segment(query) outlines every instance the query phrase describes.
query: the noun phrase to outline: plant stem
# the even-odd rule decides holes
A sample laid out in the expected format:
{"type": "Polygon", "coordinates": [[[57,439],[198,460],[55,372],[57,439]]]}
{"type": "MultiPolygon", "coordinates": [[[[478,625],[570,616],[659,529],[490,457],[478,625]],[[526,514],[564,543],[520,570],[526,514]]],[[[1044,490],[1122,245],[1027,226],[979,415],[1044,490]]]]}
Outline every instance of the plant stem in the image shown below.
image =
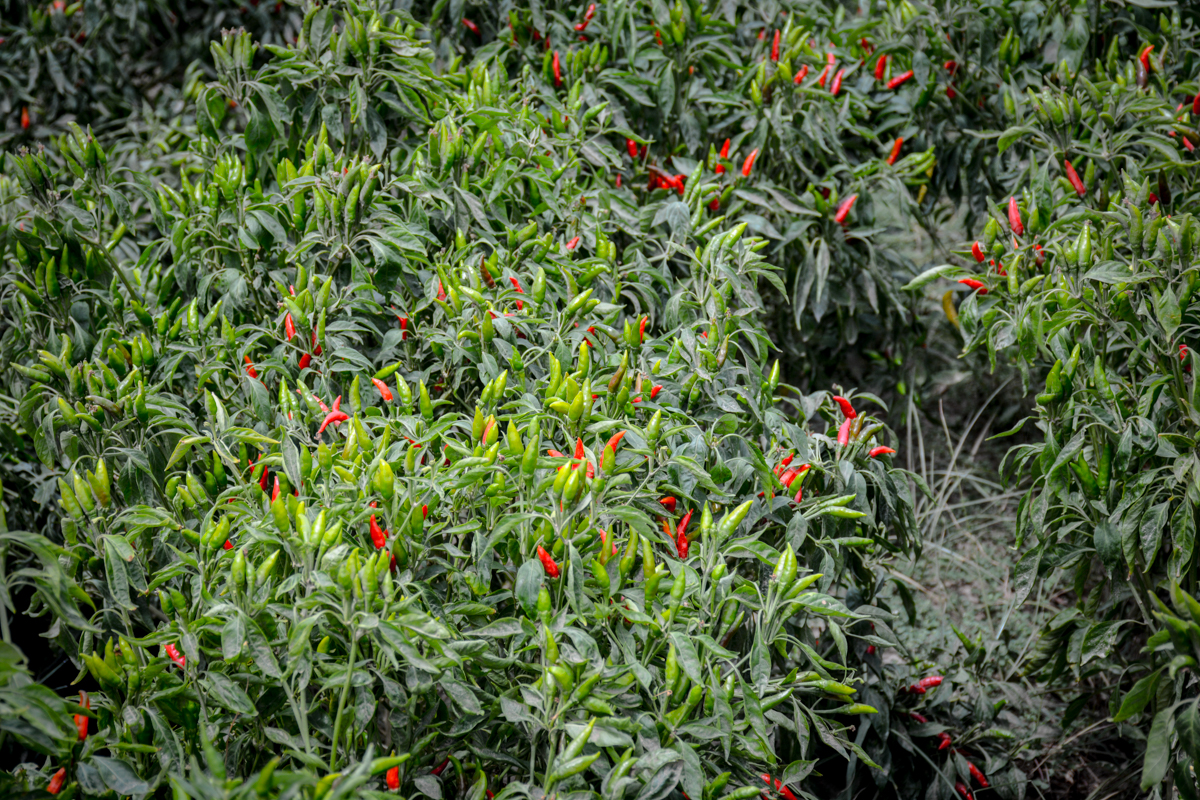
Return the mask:
{"type": "Polygon", "coordinates": [[[337,754],[341,731],[342,719],[350,688],[357,651],[357,638],[352,626],[351,631],[351,645],[347,667],[346,677],[342,689],[335,720],[331,745],[330,768],[331,772],[335,770],[337,754]]]}

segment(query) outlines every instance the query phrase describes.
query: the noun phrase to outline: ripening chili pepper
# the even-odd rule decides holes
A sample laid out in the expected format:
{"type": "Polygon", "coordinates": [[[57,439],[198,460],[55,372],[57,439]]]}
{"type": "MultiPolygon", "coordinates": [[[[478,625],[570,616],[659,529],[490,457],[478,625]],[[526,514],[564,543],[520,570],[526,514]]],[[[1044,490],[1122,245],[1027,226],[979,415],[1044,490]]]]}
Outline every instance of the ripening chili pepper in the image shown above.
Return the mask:
{"type": "Polygon", "coordinates": [[[386,785],[390,790],[395,791],[399,789],[400,783],[398,766],[394,766],[387,771],[386,776],[386,785]]]}
{"type": "Polygon", "coordinates": [[[917,712],[909,712],[909,716],[915,721],[923,724],[928,722],[928,719],[923,715],[917,712]]]}
{"type": "Polygon", "coordinates": [[[567,243],[566,248],[569,252],[570,251],[574,250],[578,245],[580,241],[580,236],[576,236],[567,243]]]}
{"type": "Polygon", "coordinates": [[[1150,59],[1150,55],[1154,48],[1152,44],[1145,47],[1139,56],[1139,59],[1143,67],[1147,73],[1152,72],[1150,59]]]}
{"type": "Polygon", "coordinates": [[[389,387],[382,380],[372,377],[372,382],[380,393],[382,399],[386,402],[391,402],[393,399],[393,395],[389,387]]]}
{"type": "Polygon", "coordinates": [[[277,500],[281,492],[281,488],[280,481],[277,474],[274,478],[273,490],[272,491],[271,500],[272,504],[275,500],[277,500]]]}
{"type": "Polygon", "coordinates": [[[819,87],[824,88],[829,72],[831,68],[827,65],[818,76],[817,83],[819,87]]]}
{"type": "Polygon", "coordinates": [[[937,735],[939,740],[938,751],[943,750],[949,747],[952,743],[951,737],[947,732],[942,732],[937,735]]]}
{"type": "Polygon", "coordinates": [[[780,54],[780,43],[781,33],[779,29],[775,29],[772,42],[770,58],[772,62],[778,62],[780,54]]]}
{"type": "Polygon", "coordinates": [[[898,157],[904,141],[903,137],[897,137],[894,142],[889,156],[886,163],[890,166],[894,164],[898,157]]]}
{"type": "Polygon", "coordinates": [[[376,516],[372,514],[369,519],[369,530],[371,539],[376,549],[381,549],[386,545],[387,535],[385,531],[379,526],[376,520],[376,516]]]}
{"type": "Polygon", "coordinates": [[[982,263],[985,259],[985,254],[979,241],[975,241],[972,246],[971,251],[973,256],[978,263],[982,263]]]}
{"type": "Polygon", "coordinates": [[[66,768],[60,768],[51,778],[46,788],[46,792],[50,794],[55,795],[59,793],[65,781],[66,775],[66,768]]]}
{"type": "Polygon", "coordinates": [[[835,222],[845,226],[847,218],[857,199],[858,195],[854,194],[841,201],[834,217],[835,222]]]}
{"type": "Polygon", "coordinates": [[[180,653],[175,644],[171,643],[164,646],[164,649],[170,660],[182,669],[185,667],[186,659],[184,655],[180,653]]]}
{"type": "Polygon", "coordinates": [[[837,441],[840,446],[847,446],[850,440],[850,429],[852,422],[852,418],[846,418],[839,427],[837,441]]]}
{"type": "Polygon", "coordinates": [[[970,774],[979,784],[983,788],[988,788],[989,784],[985,775],[974,763],[968,762],[968,769],[970,774]]]}
{"type": "Polygon", "coordinates": [[[542,545],[538,545],[537,550],[538,557],[542,564],[547,576],[553,579],[559,577],[560,571],[559,567],[550,554],[542,545]]]}
{"type": "Polygon", "coordinates": [[[869,458],[875,458],[881,455],[893,454],[897,451],[889,447],[885,446],[878,446],[869,451],[869,458]]]}
{"type": "Polygon", "coordinates": [[[480,35],[480,30],[477,24],[471,20],[464,17],[461,21],[464,27],[466,27],[469,31],[477,36],[480,35]]]}
{"type": "Polygon", "coordinates": [[[250,359],[248,355],[244,355],[244,360],[246,373],[252,378],[257,378],[258,374],[256,369],[250,359]]]}
{"type": "Polygon", "coordinates": [[[341,422],[349,419],[349,415],[344,412],[336,410],[330,411],[321,424],[317,432],[318,437],[330,424],[336,425],[341,422]]]}
{"type": "Polygon", "coordinates": [[[289,341],[296,336],[296,330],[293,319],[290,313],[285,315],[284,327],[286,339],[289,341]]]}
{"type": "Polygon", "coordinates": [[[27,130],[30,126],[30,116],[29,111],[27,107],[22,107],[21,116],[21,124],[22,130],[27,130]]]}
{"type": "Polygon", "coordinates": [[[1024,228],[1016,198],[1014,196],[1010,198],[1008,206],[1008,219],[1011,231],[1018,236],[1024,234],[1024,228]]]}
{"type": "Polygon", "coordinates": [[[1077,172],[1069,160],[1064,160],[1065,171],[1068,179],[1078,196],[1083,197],[1087,193],[1087,189],[1077,172]]]}
{"type": "Polygon", "coordinates": [[[631,159],[637,160],[638,156],[638,144],[632,138],[627,138],[626,143],[628,153],[631,159]]]}
{"type": "Polygon", "coordinates": [[[979,280],[968,278],[964,278],[957,281],[982,295],[987,294],[989,289],[979,280]]]}
{"type": "Polygon", "coordinates": [[[674,513],[676,509],[677,501],[675,497],[669,496],[660,499],[660,503],[671,513],[674,513]]]}
{"type": "Polygon", "coordinates": [[[447,301],[447,296],[445,292],[444,287],[441,281],[439,279],[438,286],[437,295],[437,299],[443,302],[447,301]]]}
{"type": "Polygon", "coordinates": [[[552,68],[556,87],[562,87],[561,63],[559,53],[557,50],[553,52],[552,68]]]}
{"type": "Polygon", "coordinates": [[[887,61],[887,54],[879,56],[874,71],[874,76],[877,81],[883,80],[885,74],[887,61]]]}
{"type": "Polygon", "coordinates": [[[795,85],[799,85],[804,79],[807,75],[809,71],[808,65],[803,65],[801,69],[795,76],[793,80],[795,85]]]}
{"type": "Polygon", "coordinates": [[[444,761],[431,771],[431,775],[435,776],[440,776],[447,766],[449,765],[450,761],[448,756],[444,761]]]}
{"type": "Polygon", "coordinates": [[[830,90],[831,94],[835,96],[839,94],[845,69],[841,69],[836,73],[830,90]]]}
{"type": "MultiPolygon", "coordinates": [[[[788,787],[784,786],[778,778],[773,780],[774,788],[781,796],[785,800],[796,800],[795,796],[788,787]]],[[[772,779],[768,774],[764,774],[762,777],[765,782],[770,786],[772,783],[772,779]]]]}
{"type": "Polygon", "coordinates": [[[914,70],[909,70],[901,74],[892,78],[887,84],[887,87],[890,91],[896,89],[914,77],[914,70]]]}
{"type": "Polygon", "coordinates": [[[847,419],[853,419],[857,417],[857,413],[848,399],[841,396],[833,396],[832,399],[838,405],[843,416],[847,419]]]}
{"type": "Polygon", "coordinates": [[[751,173],[754,163],[759,151],[758,149],[753,149],[744,162],[742,169],[742,173],[743,177],[749,177],[751,173]]]}

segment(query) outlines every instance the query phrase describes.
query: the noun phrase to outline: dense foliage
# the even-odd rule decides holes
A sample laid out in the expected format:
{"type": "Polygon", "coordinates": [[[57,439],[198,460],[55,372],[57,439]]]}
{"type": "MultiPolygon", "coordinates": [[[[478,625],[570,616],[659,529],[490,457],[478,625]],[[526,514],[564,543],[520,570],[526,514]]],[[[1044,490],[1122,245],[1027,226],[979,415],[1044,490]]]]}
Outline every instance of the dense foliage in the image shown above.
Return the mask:
{"type": "Polygon", "coordinates": [[[1072,699],[1064,720],[1112,716],[1134,733],[1144,791],[1195,797],[1194,600],[1194,351],[1188,345],[1194,287],[1191,151],[1200,141],[1181,99],[1195,96],[1190,18],[1083,3],[1049,13],[1034,4],[647,3],[396,6],[346,0],[323,6],[18,5],[0,26],[6,150],[0,168],[0,323],[7,516],[0,529],[0,742],[25,759],[0,775],[4,792],[156,797],[547,796],[748,800],[753,796],[1026,797],[1030,731],[1003,709],[1015,692],[1007,662],[1072,699]],[[966,284],[941,299],[971,368],[1012,363],[1039,393],[1033,419],[1045,438],[1013,449],[1008,472],[1029,487],[1016,515],[1015,608],[1056,571],[1072,571],[1071,599],[1027,652],[960,634],[953,659],[913,651],[895,632],[917,614],[912,589],[895,567],[922,554],[921,476],[905,470],[885,397],[923,397],[933,366],[923,347],[948,329],[925,312],[948,276],[966,284]],[[953,210],[983,229],[977,246],[918,276],[918,255],[895,245],[896,228],[922,227],[938,249],[953,210]],[[32,680],[12,631],[14,613],[43,632],[85,692],[69,695],[32,680]],[[886,370],[860,391],[861,354],[886,370]]]}

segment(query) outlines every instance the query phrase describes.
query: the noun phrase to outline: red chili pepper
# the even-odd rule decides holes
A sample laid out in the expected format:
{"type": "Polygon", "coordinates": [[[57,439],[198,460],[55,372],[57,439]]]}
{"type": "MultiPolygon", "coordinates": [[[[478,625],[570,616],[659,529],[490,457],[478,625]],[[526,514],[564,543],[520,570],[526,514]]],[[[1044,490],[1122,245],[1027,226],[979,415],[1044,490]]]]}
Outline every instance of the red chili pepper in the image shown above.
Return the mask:
{"type": "Polygon", "coordinates": [[[1181,137],[1186,150],[1189,152],[1194,152],[1195,146],[1191,142],[1189,138],[1185,135],[1186,136],[1181,137]]]}
{"type": "Polygon", "coordinates": [[[759,151],[758,149],[753,149],[745,160],[742,169],[742,173],[743,177],[749,177],[751,173],[754,163],[759,151]]]}
{"type": "Polygon", "coordinates": [[[259,485],[264,494],[268,489],[269,479],[270,474],[264,465],[261,473],[259,485]]]}
{"type": "Polygon", "coordinates": [[[332,411],[340,411],[340,404],[342,400],[342,396],[338,395],[334,401],[331,408],[332,411]]]}
{"type": "Polygon", "coordinates": [[[389,387],[383,381],[373,377],[371,380],[379,392],[382,398],[386,402],[391,402],[393,399],[393,395],[389,387]]]}
{"type": "Polygon", "coordinates": [[[336,425],[341,422],[349,419],[349,415],[344,412],[333,410],[327,415],[317,431],[318,436],[331,424],[336,425]]]}
{"type": "Polygon", "coordinates": [[[975,279],[965,278],[958,281],[958,282],[973,290],[975,290],[982,295],[988,293],[988,289],[982,282],[975,279]]]}
{"type": "Polygon", "coordinates": [[[1159,198],[1154,192],[1150,192],[1147,197],[1147,201],[1149,205],[1155,205],[1159,202],[1159,198]]]}
{"type": "Polygon", "coordinates": [[[971,251],[973,256],[978,263],[982,263],[985,259],[985,254],[979,241],[975,241],[972,246],[971,251]]]}
{"type": "Polygon", "coordinates": [[[596,12],[596,4],[592,2],[585,13],[585,20],[590,21],[594,16],[596,12]]]}
{"type": "Polygon", "coordinates": [[[621,174],[617,174],[615,180],[615,185],[618,189],[622,187],[623,180],[621,174]]]}
{"type": "Polygon", "coordinates": [[[551,579],[559,577],[560,571],[559,567],[553,559],[549,552],[548,553],[542,545],[538,545],[537,550],[538,557],[541,562],[546,573],[551,579]]]}
{"type": "Polygon", "coordinates": [[[804,79],[807,75],[809,71],[808,65],[803,65],[800,71],[794,77],[793,81],[795,85],[799,85],[804,79]]]}
{"type": "Polygon", "coordinates": [[[29,111],[27,107],[22,107],[21,116],[21,126],[23,130],[27,130],[30,126],[30,116],[29,111]]]}
{"type": "MultiPolygon", "coordinates": [[[[313,353],[318,356],[322,355],[323,349],[317,341],[317,333],[315,329],[312,332],[312,337],[313,353]]],[[[404,327],[403,323],[401,327],[404,327]]]]}
{"type": "Polygon", "coordinates": [[[985,775],[974,763],[968,762],[968,767],[970,775],[977,781],[982,788],[988,788],[989,784],[985,775]]]}
{"type": "Polygon", "coordinates": [[[925,677],[918,681],[918,685],[926,689],[935,688],[941,685],[944,679],[943,676],[935,676],[937,675],[925,677]]]}
{"type": "Polygon", "coordinates": [[[783,469],[789,466],[794,459],[794,453],[792,453],[782,459],[774,470],[774,474],[778,476],[782,473],[783,469]]]}
{"type": "Polygon", "coordinates": [[[674,513],[676,509],[677,501],[675,497],[669,496],[660,499],[660,503],[671,513],[674,513]]]}
{"type": "Polygon", "coordinates": [[[1139,58],[1143,67],[1147,73],[1151,72],[1151,68],[1150,55],[1154,48],[1152,44],[1145,47],[1141,53],[1139,58]]]}
{"type": "Polygon", "coordinates": [[[689,543],[684,533],[681,529],[677,534],[676,541],[677,554],[680,559],[687,559],[689,550],[689,543]]]}
{"type": "Polygon", "coordinates": [[[869,458],[875,458],[881,455],[893,454],[897,451],[889,447],[885,446],[878,446],[869,451],[869,458]]]}
{"type": "Polygon", "coordinates": [[[678,524],[676,536],[685,546],[681,557],[686,557],[686,543],[687,545],[686,532],[694,513],[694,509],[687,512],[678,524]]]}
{"type": "Polygon", "coordinates": [[[584,445],[581,438],[577,438],[577,440],[574,451],[574,458],[579,459],[583,459],[585,456],[585,452],[584,445]]]}
{"type": "Polygon", "coordinates": [[[55,795],[59,793],[66,779],[66,768],[60,768],[51,778],[46,788],[46,792],[50,794],[55,795]]]}
{"type": "Polygon", "coordinates": [[[464,27],[477,36],[480,35],[480,30],[477,24],[471,20],[464,17],[461,21],[464,27]]]}
{"type": "Polygon", "coordinates": [[[185,656],[181,654],[175,644],[172,643],[165,645],[164,649],[171,661],[181,668],[185,668],[186,660],[185,656]]]}
{"type": "Polygon", "coordinates": [[[650,400],[651,398],[652,402],[658,395],[662,390],[663,387],[660,385],[654,385],[651,390],[650,400]]]}
{"type": "Polygon", "coordinates": [[[903,137],[897,137],[894,142],[889,156],[887,160],[887,165],[893,165],[897,159],[901,150],[904,141],[903,137]]]}
{"type": "Polygon", "coordinates": [[[950,735],[944,731],[938,734],[939,745],[937,749],[940,751],[950,747],[952,740],[950,735]]]}
{"type": "Polygon", "coordinates": [[[818,76],[817,83],[818,87],[824,88],[831,67],[827,65],[818,76]]]}
{"type": "Polygon", "coordinates": [[[77,714],[73,717],[76,728],[79,741],[85,741],[88,735],[89,719],[87,715],[83,714],[77,714]]]}
{"type": "Polygon", "coordinates": [[[1008,218],[1011,231],[1018,236],[1024,234],[1024,228],[1016,198],[1014,196],[1010,198],[1008,206],[1008,218]]]}
{"type": "Polygon", "coordinates": [[[605,446],[607,447],[611,447],[615,452],[621,440],[625,435],[627,431],[620,431],[612,436],[605,446]]]}
{"type": "Polygon", "coordinates": [[[399,767],[395,766],[388,770],[386,774],[386,783],[388,788],[393,791],[398,790],[400,785],[399,772],[399,767]]]}
{"type": "Polygon", "coordinates": [[[835,403],[837,403],[843,416],[847,419],[853,419],[857,416],[857,412],[853,407],[851,403],[847,398],[840,396],[833,396],[832,398],[835,403]]]}
{"type": "Polygon", "coordinates": [[[1200,115],[1200,93],[1199,91],[1193,100],[1192,107],[1192,115],[1200,115]]]}
{"type": "Polygon", "coordinates": [[[830,90],[831,94],[835,96],[839,94],[842,82],[842,80],[845,70],[843,69],[836,73],[830,90]]]}
{"type": "Polygon", "coordinates": [[[850,427],[852,423],[852,418],[846,418],[840,426],[838,433],[837,441],[840,446],[847,446],[850,440],[850,427]]]}
{"type": "Polygon", "coordinates": [[[382,549],[386,543],[387,533],[377,524],[376,517],[373,513],[369,520],[369,531],[372,542],[377,549],[382,549]]]}
{"type": "Polygon", "coordinates": [[[869,40],[864,37],[860,39],[860,46],[863,48],[867,55],[873,54],[874,50],[874,46],[869,40]]]}
{"type": "Polygon", "coordinates": [[[956,60],[948,60],[944,62],[944,67],[952,76],[956,71],[958,66],[956,60]]]}
{"type": "Polygon", "coordinates": [[[956,98],[957,94],[955,88],[951,85],[947,86],[945,91],[948,98],[952,100],[956,98]]]}
{"type": "Polygon", "coordinates": [[[967,786],[966,786],[960,781],[956,781],[955,786],[955,790],[966,800],[972,800],[972,795],[967,786]]]}
{"type": "MultiPolygon", "coordinates": [[[[796,800],[795,796],[787,787],[783,785],[779,779],[774,779],[773,783],[776,791],[786,800],[796,800]]],[[[769,786],[772,784],[772,779],[768,774],[764,774],[762,777],[769,786]]]]}
{"type": "Polygon", "coordinates": [[[627,150],[631,159],[637,160],[638,156],[638,144],[632,138],[627,138],[626,142],[627,150]]]}
{"type": "Polygon", "coordinates": [[[553,54],[553,60],[552,65],[554,78],[556,87],[562,87],[561,63],[558,51],[556,50],[553,54]]]}
{"type": "Polygon", "coordinates": [[[827,64],[831,67],[836,64],[836,59],[834,53],[831,51],[827,53],[827,64]]]}
{"type": "Polygon", "coordinates": [[[445,769],[449,764],[450,760],[448,756],[441,764],[432,770],[431,769],[431,774],[435,776],[440,776],[445,769]]]}
{"type": "Polygon", "coordinates": [[[874,76],[876,80],[883,80],[885,74],[887,62],[887,54],[879,56],[874,71],[874,76]]]}
{"type": "Polygon", "coordinates": [[[870,645],[867,647],[866,654],[869,655],[874,655],[876,649],[875,645],[870,645]]]}
{"type": "Polygon", "coordinates": [[[303,353],[298,362],[298,368],[302,370],[308,368],[311,362],[311,355],[307,353],[303,353]]]}
{"type": "Polygon", "coordinates": [[[909,70],[893,78],[887,83],[887,87],[889,90],[893,90],[899,87],[909,80],[914,76],[913,70],[909,70]]]}
{"type": "Polygon", "coordinates": [[[580,236],[576,236],[567,243],[566,248],[569,252],[570,251],[574,250],[578,245],[580,241],[580,236]]]}
{"type": "MultiPolygon", "coordinates": [[[[228,551],[233,549],[233,545],[230,540],[226,540],[223,546],[223,549],[228,551]]],[[[232,500],[232,498],[229,499],[232,500]]]]}
{"type": "Polygon", "coordinates": [[[643,316],[639,322],[639,343],[644,342],[645,338],[645,329],[648,322],[648,316],[643,316]]]}
{"type": "Polygon", "coordinates": [[[772,44],[770,58],[772,62],[778,62],[780,54],[780,42],[781,34],[779,30],[775,28],[772,44]]]}
{"type": "Polygon", "coordinates": [[[1087,189],[1083,182],[1069,160],[1064,160],[1065,169],[1068,179],[1078,196],[1082,197],[1087,194],[1087,189]]]}
{"type": "Polygon", "coordinates": [[[281,487],[278,475],[276,475],[274,479],[274,483],[272,492],[271,501],[273,503],[277,500],[281,491],[281,487]]]}
{"type": "Polygon", "coordinates": [[[286,339],[290,341],[292,339],[296,336],[296,330],[293,319],[290,313],[285,315],[284,327],[286,339]]]}
{"type": "Polygon", "coordinates": [[[252,378],[257,378],[258,374],[256,369],[250,359],[248,355],[244,356],[245,369],[248,375],[252,378]]]}
{"type": "Polygon", "coordinates": [[[928,722],[928,719],[923,715],[917,712],[909,712],[909,716],[914,720],[919,723],[923,724],[928,722]]]}
{"type": "Polygon", "coordinates": [[[837,210],[834,217],[835,222],[845,226],[847,218],[857,199],[858,195],[854,194],[842,200],[837,210]]]}
{"type": "Polygon", "coordinates": [[[727,159],[729,156],[731,140],[727,138],[724,143],[721,149],[720,154],[721,159],[727,159]]]}

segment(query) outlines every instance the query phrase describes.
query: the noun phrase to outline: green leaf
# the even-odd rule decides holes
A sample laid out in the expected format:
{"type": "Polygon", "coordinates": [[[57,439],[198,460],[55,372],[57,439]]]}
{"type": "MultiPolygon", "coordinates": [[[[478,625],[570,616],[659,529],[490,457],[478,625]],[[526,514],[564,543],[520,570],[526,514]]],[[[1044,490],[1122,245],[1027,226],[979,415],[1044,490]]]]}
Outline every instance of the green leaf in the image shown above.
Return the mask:
{"type": "Polygon", "coordinates": [[[1161,783],[1165,777],[1171,758],[1170,742],[1173,724],[1173,707],[1160,711],[1154,718],[1146,742],[1141,783],[1141,790],[1145,791],[1161,783]]]}

